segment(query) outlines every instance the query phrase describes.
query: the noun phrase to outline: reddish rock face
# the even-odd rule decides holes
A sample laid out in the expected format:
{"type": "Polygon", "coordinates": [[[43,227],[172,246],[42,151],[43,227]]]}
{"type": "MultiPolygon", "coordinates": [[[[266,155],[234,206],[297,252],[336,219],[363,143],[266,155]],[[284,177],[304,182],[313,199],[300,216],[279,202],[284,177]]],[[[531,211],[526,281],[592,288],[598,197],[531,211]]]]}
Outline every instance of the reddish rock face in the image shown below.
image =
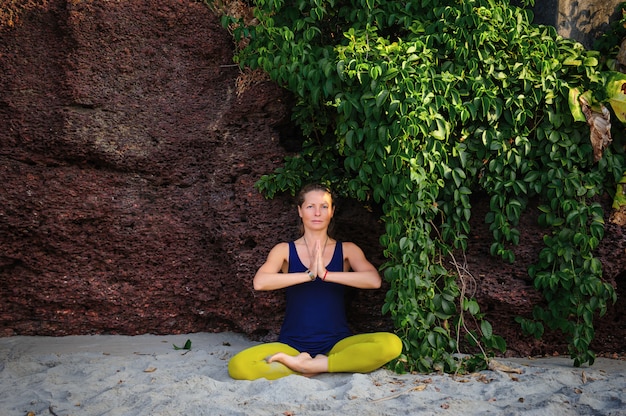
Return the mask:
{"type": "MultiPolygon", "coordinates": [[[[253,187],[258,178],[278,166],[287,153],[279,144],[279,128],[290,121],[289,95],[269,82],[252,83],[246,91],[237,90],[238,69],[232,65],[233,39],[201,2],[173,1],[153,2],[134,0],[122,3],[99,1],[75,2],[54,1],[23,13],[14,28],[1,31],[0,156],[0,334],[26,334],[57,335],[83,333],[167,333],[232,330],[260,337],[276,333],[282,318],[283,293],[253,293],[251,279],[274,243],[295,237],[297,213],[289,197],[266,200],[253,187]]],[[[375,259],[380,250],[375,216],[354,205],[342,210],[344,235],[361,239],[375,259]]],[[[355,310],[379,311],[383,293],[359,296],[366,299],[355,310]]],[[[361,319],[371,326],[389,326],[381,317],[372,321],[370,315],[361,319]]]]}
{"type": "MultiPolygon", "coordinates": [[[[13,26],[0,29],[0,292],[0,335],[56,335],[102,333],[123,334],[237,331],[261,340],[272,340],[281,323],[284,301],[282,292],[261,293],[252,291],[251,277],[275,243],[296,237],[296,208],[288,195],[267,201],[254,188],[255,181],[278,166],[287,152],[280,143],[292,139],[279,134],[290,121],[290,96],[271,82],[255,82],[242,92],[237,86],[239,71],[232,64],[233,40],[201,2],[128,0],[122,3],[95,0],[78,2],[52,0],[23,10],[13,26]]],[[[563,351],[563,340],[535,341],[521,338],[514,316],[528,313],[540,299],[524,271],[540,250],[542,231],[532,222],[524,226],[525,237],[517,252],[520,263],[509,267],[489,257],[490,232],[482,223],[485,203],[478,199],[467,265],[478,282],[476,295],[497,332],[506,337],[512,355],[563,351]]],[[[377,215],[350,201],[339,201],[336,238],[357,242],[377,267],[384,262],[378,239],[383,230],[377,215]]],[[[356,331],[392,329],[388,317],[379,316],[385,294],[386,287],[379,291],[353,291],[348,315],[356,331]]],[[[623,293],[625,239],[619,227],[610,227],[600,252],[608,279],[623,293]]],[[[597,348],[617,352],[625,349],[624,300],[620,300],[598,327],[597,348]]]]}

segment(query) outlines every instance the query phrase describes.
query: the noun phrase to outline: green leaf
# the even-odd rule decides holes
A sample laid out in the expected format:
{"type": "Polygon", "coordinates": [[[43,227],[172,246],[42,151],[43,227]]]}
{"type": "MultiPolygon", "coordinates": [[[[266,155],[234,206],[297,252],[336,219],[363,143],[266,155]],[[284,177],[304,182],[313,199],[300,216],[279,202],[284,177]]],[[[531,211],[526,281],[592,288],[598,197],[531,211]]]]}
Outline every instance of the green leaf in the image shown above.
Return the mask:
{"type": "Polygon", "coordinates": [[[487,321],[484,320],[480,322],[481,331],[484,337],[489,338],[493,337],[493,332],[492,325],[487,321]]]}
{"type": "Polygon", "coordinates": [[[606,85],[606,92],[608,97],[608,101],[616,116],[622,123],[626,123],[626,74],[614,72],[611,72],[606,85]]]}
{"type": "Polygon", "coordinates": [[[598,66],[599,62],[597,58],[593,57],[586,57],[583,61],[583,65],[586,66],[594,66],[592,67],[598,66]]]}
{"type": "Polygon", "coordinates": [[[377,107],[381,107],[389,95],[389,91],[387,90],[383,90],[379,92],[376,97],[376,105],[377,107]]]}
{"type": "Polygon", "coordinates": [[[464,304],[464,309],[468,311],[471,315],[475,315],[479,313],[480,309],[477,301],[473,299],[465,299],[464,304]]]}
{"type": "Polygon", "coordinates": [[[568,102],[571,113],[575,121],[581,121],[583,122],[587,120],[582,110],[582,107],[579,101],[579,97],[581,93],[579,88],[570,88],[568,96],[568,102]]]}
{"type": "Polygon", "coordinates": [[[192,344],[190,339],[188,339],[184,345],[183,347],[179,347],[174,344],[173,343],[173,348],[176,350],[190,350],[191,348],[191,344],[192,344]]]}

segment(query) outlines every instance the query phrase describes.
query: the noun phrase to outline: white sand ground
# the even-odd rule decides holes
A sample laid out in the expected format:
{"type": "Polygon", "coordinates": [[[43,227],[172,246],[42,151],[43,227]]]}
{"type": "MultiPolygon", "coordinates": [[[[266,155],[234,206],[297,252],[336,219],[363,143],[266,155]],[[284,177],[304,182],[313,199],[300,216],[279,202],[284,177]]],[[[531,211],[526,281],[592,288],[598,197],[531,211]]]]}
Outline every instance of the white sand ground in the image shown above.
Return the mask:
{"type": "Polygon", "coordinates": [[[533,359],[501,359],[497,361],[511,368],[521,370],[521,374],[499,371],[487,371],[463,377],[437,374],[427,375],[400,375],[382,369],[369,374],[326,374],[311,378],[292,376],[277,380],[234,381],[227,374],[227,360],[237,352],[254,344],[239,334],[228,333],[176,335],[32,337],[24,336],[0,338],[0,416],[51,415],[151,415],[359,415],[538,415],[626,415],[626,361],[601,358],[591,367],[574,368],[570,359],[564,357],[533,359]],[[188,339],[192,342],[190,350],[175,350],[172,345],[183,346],[188,339]]]}

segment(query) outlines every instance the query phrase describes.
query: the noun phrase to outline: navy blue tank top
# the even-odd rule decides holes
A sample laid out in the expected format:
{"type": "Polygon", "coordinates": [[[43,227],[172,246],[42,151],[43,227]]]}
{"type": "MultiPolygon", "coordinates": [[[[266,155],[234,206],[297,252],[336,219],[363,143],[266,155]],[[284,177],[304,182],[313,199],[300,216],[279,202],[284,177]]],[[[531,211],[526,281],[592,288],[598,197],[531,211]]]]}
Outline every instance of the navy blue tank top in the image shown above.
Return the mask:
{"type": "MultiPolygon", "coordinates": [[[[284,320],[278,341],[289,345],[301,352],[307,352],[313,357],[318,354],[327,354],[337,342],[351,335],[346,316],[344,300],[345,285],[322,281],[319,277],[313,281],[291,286],[286,289],[286,310],[284,320]]],[[[303,265],[297,253],[294,242],[289,242],[289,262],[288,273],[304,272],[308,269],[303,265]]],[[[331,262],[327,265],[327,271],[343,272],[343,252],[341,242],[337,241],[331,262]]]]}

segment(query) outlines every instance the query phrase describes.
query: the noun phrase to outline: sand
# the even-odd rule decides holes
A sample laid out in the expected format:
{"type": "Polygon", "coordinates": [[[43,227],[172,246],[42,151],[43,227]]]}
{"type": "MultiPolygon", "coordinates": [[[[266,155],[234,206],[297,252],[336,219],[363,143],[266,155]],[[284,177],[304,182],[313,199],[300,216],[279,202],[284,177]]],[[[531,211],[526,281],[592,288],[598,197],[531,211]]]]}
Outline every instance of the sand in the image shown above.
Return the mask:
{"type": "Polygon", "coordinates": [[[497,359],[507,371],[487,371],[465,376],[438,374],[399,374],[383,369],[367,374],[324,374],[311,378],[291,376],[277,380],[235,381],[227,373],[227,360],[240,350],[255,344],[241,335],[232,333],[197,334],[124,336],[110,335],[51,337],[20,336],[0,338],[0,415],[64,415],[408,415],[626,415],[626,361],[599,358],[593,366],[575,368],[567,357],[497,359]],[[175,350],[174,345],[181,347],[191,340],[191,349],[175,350]]]}

